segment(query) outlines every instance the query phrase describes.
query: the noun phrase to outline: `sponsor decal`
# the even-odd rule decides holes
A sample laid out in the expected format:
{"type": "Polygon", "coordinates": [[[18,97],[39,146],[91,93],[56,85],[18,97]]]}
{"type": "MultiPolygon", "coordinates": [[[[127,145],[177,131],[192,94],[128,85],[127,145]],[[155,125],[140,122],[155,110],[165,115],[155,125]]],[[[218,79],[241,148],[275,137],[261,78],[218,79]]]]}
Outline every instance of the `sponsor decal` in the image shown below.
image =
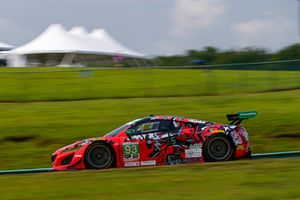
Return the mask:
{"type": "Polygon", "coordinates": [[[236,146],[243,143],[242,142],[242,141],[240,137],[236,132],[237,131],[234,131],[230,132],[232,138],[234,143],[235,143],[236,146]]]}
{"type": "Polygon", "coordinates": [[[203,123],[201,124],[207,123],[205,121],[201,120],[193,119],[189,119],[189,122],[196,123],[203,123]]]}
{"type": "Polygon", "coordinates": [[[140,166],[140,162],[138,161],[132,161],[128,162],[125,162],[124,165],[126,167],[135,167],[140,166]]]}
{"type": "Polygon", "coordinates": [[[149,160],[147,161],[141,161],[140,165],[141,163],[141,166],[151,166],[156,165],[156,160],[149,160]]]}
{"type": "Polygon", "coordinates": [[[245,128],[241,128],[241,130],[246,141],[249,141],[249,136],[245,128]]]}
{"type": "Polygon", "coordinates": [[[106,140],[102,137],[98,137],[96,138],[92,138],[93,141],[101,141],[106,140]]]}
{"type": "Polygon", "coordinates": [[[184,163],[193,163],[198,162],[202,160],[202,157],[198,157],[200,158],[190,158],[186,159],[186,162],[184,163]]]}
{"type": "Polygon", "coordinates": [[[209,130],[208,131],[212,133],[215,133],[215,129],[213,128],[209,128],[209,130]]]}
{"type": "Polygon", "coordinates": [[[246,149],[244,145],[238,145],[236,149],[237,150],[245,150],[246,149]]]}
{"type": "Polygon", "coordinates": [[[202,144],[193,144],[195,145],[190,145],[190,147],[189,148],[185,150],[185,158],[198,158],[202,157],[202,144]]]}
{"type": "Polygon", "coordinates": [[[221,129],[217,129],[219,130],[214,130],[213,133],[224,133],[225,131],[221,129]]]}
{"type": "Polygon", "coordinates": [[[144,133],[158,131],[159,123],[160,122],[156,122],[152,123],[148,123],[140,125],[143,127],[138,127],[137,133],[138,131],[142,131],[142,133],[144,133]]]}
{"type": "Polygon", "coordinates": [[[241,119],[245,119],[252,118],[256,117],[257,113],[256,111],[249,111],[247,112],[239,112],[238,115],[241,119]]]}
{"type": "Polygon", "coordinates": [[[124,161],[132,161],[139,160],[140,156],[139,147],[139,143],[137,142],[127,142],[123,143],[123,155],[124,161]]]}
{"type": "Polygon", "coordinates": [[[78,154],[76,155],[74,155],[74,157],[78,157],[81,158],[83,156],[78,154]]]}

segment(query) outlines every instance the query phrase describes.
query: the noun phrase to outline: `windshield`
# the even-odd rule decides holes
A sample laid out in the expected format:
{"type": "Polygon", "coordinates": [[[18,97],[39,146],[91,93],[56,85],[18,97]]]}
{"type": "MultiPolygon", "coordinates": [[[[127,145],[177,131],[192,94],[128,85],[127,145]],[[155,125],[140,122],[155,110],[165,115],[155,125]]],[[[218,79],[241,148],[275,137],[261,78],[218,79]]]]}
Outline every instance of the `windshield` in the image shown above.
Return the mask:
{"type": "Polygon", "coordinates": [[[120,133],[120,132],[126,128],[127,128],[131,125],[128,124],[126,124],[112,131],[105,135],[106,136],[113,137],[120,133]]]}
{"type": "Polygon", "coordinates": [[[126,128],[127,128],[136,122],[140,120],[141,119],[138,119],[134,120],[125,124],[126,125],[123,125],[120,127],[106,134],[105,136],[113,137],[120,133],[120,132],[126,128]]]}

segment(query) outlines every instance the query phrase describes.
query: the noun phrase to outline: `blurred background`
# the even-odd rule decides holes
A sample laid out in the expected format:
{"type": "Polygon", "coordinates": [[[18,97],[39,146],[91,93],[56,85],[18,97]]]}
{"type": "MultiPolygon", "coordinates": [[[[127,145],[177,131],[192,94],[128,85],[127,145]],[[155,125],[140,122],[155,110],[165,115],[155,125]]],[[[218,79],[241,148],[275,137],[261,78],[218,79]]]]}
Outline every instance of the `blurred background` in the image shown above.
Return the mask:
{"type": "MultiPolygon", "coordinates": [[[[124,123],[148,115],[172,115],[188,117],[222,123],[227,123],[225,115],[241,111],[258,110],[257,118],[242,122],[249,133],[253,153],[300,150],[300,43],[300,1],[260,0],[247,1],[229,0],[185,0],[147,1],[135,0],[121,1],[90,0],[75,3],[69,0],[56,0],[48,1],[28,0],[23,2],[0,0],[2,10],[0,14],[0,115],[0,169],[12,169],[46,167],[51,167],[50,155],[57,149],[77,140],[103,135],[124,123]]],[[[262,198],[279,199],[300,199],[300,194],[295,185],[299,184],[299,160],[287,159],[264,162],[260,161],[243,161],[230,164],[207,164],[202,167],[197,165],[193,166],[155,169],[149,168],[133,171],[105,171],[98,174],[81,173],[54,175],[25,176],[17,180],[12,176],[3,178],[2,186],[5,199],[33,199],[37,197],[36,191],[44,191],[42,198],[79,198],[87,194],[91,188],[95,191],[92,198],[102,195],[107,199],[113,199],[130,191],[123,199],[150,198],[176,199],[183,195],[192,200],[200,196],[195,191],[203,188],[205,199],[213,199],[225,196],[237,200],[241,194],[252,199],[262,198]],[[79,186],[75,184],[59,191],[49,187],[57,181],[62,188],[69,181],[79,184],[84,180],[93,182],[95,186],[79,186]],[[215,181],[228,186],[220,188],[220,194],[214,194],[215,181]],[[28,186],[23,190],[20,186],[35,182],[40,184],[28,186]],[[160,196],[162,191],[173,191],[177,191],[160,196]],[[198,181],[203,179],[201,173],[207,181],[207,185],[198,181]],[[249,181],[248,177],[254,174],[255,178],[249,181]],[[275,187],[279,189],[273,193],[269,192],[275,187]],[[146,174],[149,179],[140,179],[146,174]],[[121,181],[114,181],[117,175],[121,181]],[[112,194],[117,188],[119,192],[112,194]]]]}

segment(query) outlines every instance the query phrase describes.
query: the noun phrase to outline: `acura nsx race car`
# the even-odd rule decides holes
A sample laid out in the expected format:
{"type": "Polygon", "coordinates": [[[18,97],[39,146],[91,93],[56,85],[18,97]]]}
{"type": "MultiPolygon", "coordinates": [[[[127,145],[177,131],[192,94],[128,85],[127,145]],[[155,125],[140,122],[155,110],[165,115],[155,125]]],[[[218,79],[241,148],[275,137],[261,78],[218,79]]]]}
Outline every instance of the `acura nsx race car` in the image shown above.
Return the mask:
{"type": "Polygon", "coordinates": [[[76,142],[60,149],[53,153],[51,157],[53,168],[57,170],[78,169],[100,169],[114,167],[133,167],[144,166],[167,165],[183,163],[194,163],[220,161],[224,161],[251,157],[250,147],[248,134],[244,127],[240,125],[242,120],[255,117],[257,111],[243,112],[226,115],[231,124],[219,124],[211,122],[173,116],[151,116],[135,120],[125,124],[102,137],[91,138],[76,142]]]}

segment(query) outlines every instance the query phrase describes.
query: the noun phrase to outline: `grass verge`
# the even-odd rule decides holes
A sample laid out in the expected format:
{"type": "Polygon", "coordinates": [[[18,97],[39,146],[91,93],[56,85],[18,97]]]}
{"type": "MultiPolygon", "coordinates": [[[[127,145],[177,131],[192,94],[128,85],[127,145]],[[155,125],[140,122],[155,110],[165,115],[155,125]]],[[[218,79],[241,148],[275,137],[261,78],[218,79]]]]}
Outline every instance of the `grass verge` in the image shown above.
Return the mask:
{"type": "Polygon", "coordinates": [[[173,115],[189,117],[222,123],[227,123],[225,114],[239,112],[237,111],[257,110],[258,114],[257,118],[244,121],[243,123],[250,134],[250,138],[253,152],[265,152],[295,150],[299,150],[300,142],[300,126],[299,122],[300,104],[300,90],[291,91],[242,95],[199,97],[145,98],[119,99],[84,101],[54,102],[19,103],[4,103],[0,104],[0,151],[3,153],[1,158],[0,169],[46,167],[50,167],[50,154],[58,148],[74,141],[90,137],[101,136],[123,124],[134,119],[152,114],[161,115],[173,115]]]}
{"type": "Polygon", "coordinates": [[[252,93],[271,91],[279,91],[300,88],[299,81],[300,75],[300,71],[257,71],[235,70],[213,70],[179,69],[133,69],[101,70],[93,71],[93,69],[85,68],[85,70],[71,69],[67,69],[61,72],[55,70],[35,69],[18,69],[9,69],[0,69],[0,101],[5,102],[55,101],[62,100],[108,99],[113,98],[175,97],[194,96],[221,95],[226,95],[252,93]]]}
{"type": "Polygon", "coordinates": [[[299,187],[300,181],[300,159],[269,159],[271,160],[247,161],[239,161],[219,163],[212,163],[189,165],[181,165],[161,167],[154,167],[130,169],[118,169],[91,171],[67,172],[62,172],[45,174],[13,175],[8,175],[0,176],[0,191],[2,200],[11,199],[20,199],[24,200],[39,199],[71,199],[75,200],[80,199],[155,199],[164,199],[168,200],[181,199],[197,200],[202,199],[208,200],[213,199],[237,199],[252,200],[263,199],[267,200],[286,199],[300,199],[300,193],[299,187]]]}

